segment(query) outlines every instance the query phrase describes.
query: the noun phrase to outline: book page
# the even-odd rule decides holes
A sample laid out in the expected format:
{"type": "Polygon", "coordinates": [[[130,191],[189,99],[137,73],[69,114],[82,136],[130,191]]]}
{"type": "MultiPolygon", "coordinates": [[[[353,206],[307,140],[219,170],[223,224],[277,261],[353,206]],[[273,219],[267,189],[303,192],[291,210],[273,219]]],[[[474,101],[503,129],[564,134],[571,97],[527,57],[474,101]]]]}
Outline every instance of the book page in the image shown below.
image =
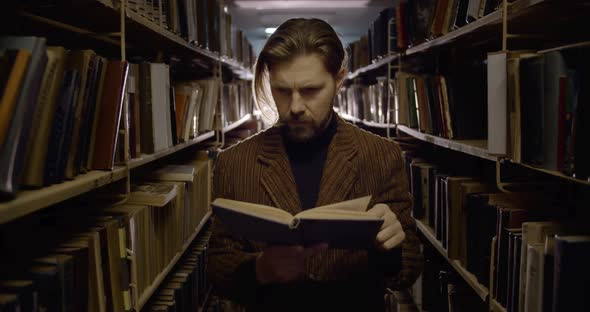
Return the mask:
{"type": "Polygon", "coordinates": [[[351,211],[361,212],[365,212],[370,201],[372,197],[371,195],[366,196],[354,199],[336,203],[322,206],[306,210],[305,213],[309,213],[309,211],[328,210],[351,211]]]}
{"type": "Polygon", "coordinates": [[[233,211],[239,213],[257,217],[259,218],[268,220],[285,224],[290,224],[293,218],[291,214],[285,211],[269,206],[262,205],[251,203],[232,200],[222,198],[218,198],[211,204],[214,206],[225,209],[233,211]]]}
{"type": "Polygon", "coordinates": [[[322,209],[320,210],[308,210],[300,213],[296,215],[296,218],[301,219],[311,219],[334,220],[381,220],[373,215],[366,212],[351,211],[334,209],[322,209]]]}

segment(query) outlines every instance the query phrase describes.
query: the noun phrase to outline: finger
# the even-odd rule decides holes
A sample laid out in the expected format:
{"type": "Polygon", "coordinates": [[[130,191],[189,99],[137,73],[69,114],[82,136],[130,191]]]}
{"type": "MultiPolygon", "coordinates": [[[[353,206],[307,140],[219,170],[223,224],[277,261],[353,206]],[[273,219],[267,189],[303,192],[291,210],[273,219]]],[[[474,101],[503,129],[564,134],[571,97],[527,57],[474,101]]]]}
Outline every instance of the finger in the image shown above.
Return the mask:
{"type": "Polygon", "coordinates": [[[389,208],[387,205],[383,204],[377,204],[367,211],[372,214],[378,218],[382,218],[385,214],[389,208]]]}
{"type": "Polygon", "coordinates": [[[395,235],[395,236],[387,241],[383,244],[383,247],[385,250],[389,250],[395,247],[400,245],[405,239],[405,234],[406,233],[402,232],[395,235]]]}
{"type": "Polygon", "coordinates": [[[403,232],[403,228],[399,222],[395,222],[395,223],[381,229],[377,236],[377,241],[381,243],[382,243],[390,239],[398,233],[403,232]]]}
{"type": "Polygon", "coordinates": [[[395,236],[396,233],[392,227],[387,227],[379,232],[377,235],[376,239],[378,243],[382,244],[389,240],[390,239],[395,236]]]}

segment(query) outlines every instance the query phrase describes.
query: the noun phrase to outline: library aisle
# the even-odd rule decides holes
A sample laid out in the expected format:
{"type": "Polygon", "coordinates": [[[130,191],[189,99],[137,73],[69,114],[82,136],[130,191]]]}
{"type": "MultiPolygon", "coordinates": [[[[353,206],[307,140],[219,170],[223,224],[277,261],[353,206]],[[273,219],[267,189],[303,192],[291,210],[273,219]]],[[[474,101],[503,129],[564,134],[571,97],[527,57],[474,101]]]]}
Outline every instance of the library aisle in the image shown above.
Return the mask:
{"type": "Polygon", "coordinates": [[[0,3],[0,312],[107,311],[241,312],[247,310],[216,286],[209,273],[211,239],[217,219],[213,208],[213,172],[220,153],[273,126],[276,111],[255,105],[253,83],[258,53],[279,25],[292,17],[317,18],[328,22],[338,34],[347,54],[346,74],[332,104],[340,119],[400,147],[412,202],[411,210],[425,263],[418,279],[405,286],[387,282],[384,311],[459,312],[463,311],[552,312],[589,310],[584,285],[590,277],[590,70],[590,0],[287,0],[13,0],[0,3]]]}

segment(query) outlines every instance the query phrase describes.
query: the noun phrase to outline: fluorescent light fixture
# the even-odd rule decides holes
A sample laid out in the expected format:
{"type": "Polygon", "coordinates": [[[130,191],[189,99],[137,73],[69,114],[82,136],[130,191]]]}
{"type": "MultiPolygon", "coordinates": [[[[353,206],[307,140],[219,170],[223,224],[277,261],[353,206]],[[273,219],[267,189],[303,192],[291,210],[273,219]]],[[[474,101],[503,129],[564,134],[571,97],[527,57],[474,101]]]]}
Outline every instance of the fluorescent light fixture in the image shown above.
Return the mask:
{"type": "Polygon", "coordinates": [[[265,33],[271,35],[269,34],[273,34],[276,31],[277,27],[269,27],[265,28],[265,33]]]}
{"type": "Polygon", "coordinates": [[[266,10],[279,9],[324,9],[359,8],[365,8],[369,5],[369,0],[354,0],[332,1],[321,0],[315,1],[304,0],[282,1],[271,0],[267,1],[246,1],[238,0],[234,2],[239,8],[248,9],[266,10]]]}
{"type": "Polygon", "coordinates": [[[224,8],[224,13],[226,13],[227,15],[228,11],[228,6],[224,6],[223,10],[224,8]]]}

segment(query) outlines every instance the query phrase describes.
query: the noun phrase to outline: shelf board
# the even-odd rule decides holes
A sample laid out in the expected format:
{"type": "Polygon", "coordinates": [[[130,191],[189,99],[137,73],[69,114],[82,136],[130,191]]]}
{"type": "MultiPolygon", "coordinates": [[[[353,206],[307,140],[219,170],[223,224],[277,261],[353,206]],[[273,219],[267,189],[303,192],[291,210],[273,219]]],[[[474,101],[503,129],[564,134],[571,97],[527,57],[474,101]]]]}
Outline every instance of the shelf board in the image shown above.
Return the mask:
{"type": "Polygon", "coordinates": [[[170,262],[166,268],[158,275],[150,287],[145,290],[139,299],[139,301],[135,310],[140,311],[149,300],[153,294],[164,280],[192,243],[194,239],[198,236],[206,222],[208,221],[212,214],[210,210],[203,218],[197,227],[195,231],[187,241],[182,248],[170,262]]]}
{"type": "Polygon", "coordinates": [[[361,121],[360,119],[345,113],[339,113],[339,115],[345,120],[354,123],[360,123],[361,121]]]}
{"type": "MultiPolygon", "coordinates": [[[[120,25],[120,1],[108,0],[93,0],[82,6],[70,9],[59,6],[38,8],[32,8],[28,11],[20,14],[25,15],[39,15],[38,21],[47,20],[43,24],[49,23],[54,27],[72,32],[83,37],[93,37],[102,40],[107,40],[113,44],[119,45],[120,25]]],[[[218,52],[214,52],[189,42],[184,38],[136,12],[127,5],[125,14],[126,18],[125,28],[127,49],[148,49],[153,50],[157,46],[157,52],[168,52],[176,57],[182,55],[194,58],[198,56],[209,61],[219,61],[237,75],[241,77],[251,76],[250,69],[235,61],[221,56],[218,52]]]]}
{"type": "Polygon", "coordinates": [[[390,128],[394,128],[397,126],[394,124],[378,123],[370,121],[362,120],[362,124],[363,124],[368,127],[377,128],[381,128],[385,129],[390,128]]]}
{"type": "MultiPolygon", "coordinates": [[[[450,32],[442,36],[409,48],[405,51],[405,55],[410,55],[422,52],[434,47],[444,45],[452,42],[457,39],[476,32],[488,27],[492,27],[495,25],[499,25],[502,23],[503,15],[503,8],[501,8],[483,17],[460,28],[450,32]]],[[[548,0],[519,0],[511,4],[510,14],[515,14],[523,10],[548,0]]]]}
{"type": "Polygon", "coordinates": [[[214,131],[210,131],[199,136],[187,142],[176,145],[166,150],[147,155],[142,155],[141,157],[133,159],[129,161],[129,168],[132,169],[142,166],[146,164],[167,156],[194,145],[214,137],[215,133],[214,131]]]}
{"type": "Polygon", "coordinates": [[[119,180],[123,179],[127,177],[127,171],[125,167],[117,167],[111,171],[101,171],[95,170],[79,175],[73,180],[49,186],[36,190],[27,190],[19,192],[14,200],[0,203],[0,224],[8,222],[43,209],[54,204],[58,203],[119,180]]]}
{"type": "Polygon", "coordinates": [[[416,220],[417,228],[435,248],[461,276],[471,287],[484,302],[486,302],[489,292],[488,288],[478,282],[476,277],[462,266],[458,260],[450,259],[448,258],[447,253],[444,249],[441,244],[436,238],[434,234],[432,229],[428,226],[424,224],[419,220],[416,220]]]}
{"type": "Polygon", "coordinates": [[[398,125],[397,129],[411,136],[423,141],[427,142],[446,148],[493,161],[497,161],[497,157],[489,155],[487,149],[487,140],[453,140],[442,138],[432,135],[423,133],[403,125],[398,125]]]}
{"type": "Polygon", "coordinates": [[[395,60],[400,55],[397,53],[395,53],[382,58],[378,60],[367,66],[362,67],[347,75],[345,79],[353,79],[357,77],[361,74],[378,68],[391,62],[395,60]]]}
{"type": "Polygon", "coordinates": [[[239,127],[252,119],[252,115],[251,114],[247,114],[241,118],[237,121],[223,128],[223,133],[226,133],[231,131],[239,127]]]}
{"type": "Polygon", "coordinates": [[[490,311],[493,312],[507,312],[506,308],[503,307],[499,302],[492,298],[490,301],[490,311]]]}
{"type": "Polygon", "coordinates": [[[560,172],[546,169],[538,167],[523,163],[519,163],[512,161],[510,161],[514,164],[522,166],[529,169],[537,171],[563,179],[584,185],[589,186],[590,186],[590,179],[586,180],[579,179],[571,176],[568,176],[560,172]]]}

